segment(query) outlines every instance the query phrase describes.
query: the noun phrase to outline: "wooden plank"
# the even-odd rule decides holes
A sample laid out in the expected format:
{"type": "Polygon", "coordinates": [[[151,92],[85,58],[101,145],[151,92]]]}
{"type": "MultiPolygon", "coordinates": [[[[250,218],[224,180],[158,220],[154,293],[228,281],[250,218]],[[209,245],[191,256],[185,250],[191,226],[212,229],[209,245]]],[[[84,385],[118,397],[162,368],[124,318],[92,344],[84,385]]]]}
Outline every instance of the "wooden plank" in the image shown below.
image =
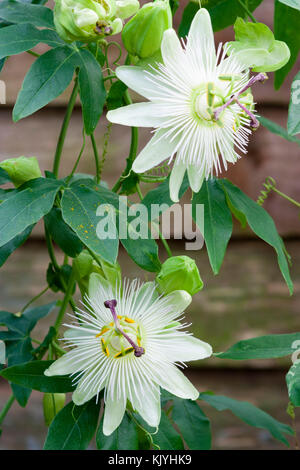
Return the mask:
{"type": "MultiPolygon", "coordinates": [[[[16,100],[17,95],[22,83],[25,74],[35,59],[29,54],[25,53],[19,56],[14,56],[9,59],[0,75],[1,79],[5,81],[7,89],[7,105],[13,106],[16,100]]],[[[269,74],[270,78],[264,85],[256,85],[253,91],[255,99],[258,103],[273,104],[287,104],[289,101],[290,86],[293,78],[299,69],[300,63],[300,57],[298,62],[290,73],[286,81],[279,91],[275,91],[273,87],[273,73],[269,74]]],[[[273,14],[274,4],[273,0],[265,0],[262,4],[256,11],[256,17],[261,21],[272,27],[273,23],[273,14]]],[[[216,33],[216,43],[229,41],[234,39],[233,27],[230,27],[221,32],[216,33]]],[[[66,104],[71,89],[69,89],[50,104],[53,106],[62,106],[66,104]]],[[[174,23],[174,27],[177,28],[180,22],[183,9],[189,1],[180,2],[180,7],[175,16],[174,23]]],[[[49,48],[41,45],[34,49],[41,53],[49,48]]],[[[120,35],[116,35],[111,40],[121,42],[120,35]]],[[[125,58],[125,51],[122,57],[125,58]]],[[[134,99],[138,99],[137,94],[134,99]]]]}

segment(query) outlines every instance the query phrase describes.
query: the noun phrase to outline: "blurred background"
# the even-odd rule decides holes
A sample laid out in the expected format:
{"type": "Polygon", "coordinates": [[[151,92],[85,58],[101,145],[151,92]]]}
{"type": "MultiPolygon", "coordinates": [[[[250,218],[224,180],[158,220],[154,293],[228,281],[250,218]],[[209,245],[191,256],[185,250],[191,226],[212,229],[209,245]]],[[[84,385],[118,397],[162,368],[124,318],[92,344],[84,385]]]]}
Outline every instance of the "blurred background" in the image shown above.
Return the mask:
{"type": "MultiPolygon", "coordinates": [[[[292,258],[292,276],[295,288],[294,295],[290,297],[277,265],[275,253],[269,246],[253,238],[251,233],[236,226],[219,275],[213,276],[205,249],[184,253],[184,241],[176,240],[170,242],[173,254],[187,254],[195,258],[205,285],[203,290],[195,296],[187,314],[187,320],[193,322],[193,333],[213,345],[215,352],[225,350],[236,341],[266,334],[300,332],[300,230],[299,209],[272,192],[263,206],[272,216],[292,258]]],[[[288,398],[284,377],[291,364],[291,358],[279,360],[238,362],[214,359],[191,364],[187,373],[200,391],[211,390],[237,399],[248,400],[288,424],[290,419],[286,412],[288,398]]],[[[34,59],[28,53],[8,59],[0,77],[6,83],[7,103],[0,106],[0,160],[23,155],[37,157],[43,170],[51,169],[56,144],[70,89],[44,109],[16,124],[12,123],[11,111],[25,74],[34,59]]],[[[300,202],[300,150],[298,144],[288,142],[261,127],[251,138],[248,155],[229,168],[226,176],[252,198],[256,200],[267,175],[275,178],[278,188],[300,202]]],[[[49,262],[41,224],[37,225],[28,241],[11,256],[0,272],[0,309],[16,313],[46,286],[45,272],[49,262]]],[[[3,424],[3,431],[0,441],[0,449],[41,449],[47,430],[43,423],[42,394],[34,391],[25,410],[15,403],[3,424]]],[[[228,412],[219,412],[203,406],[212,423],[214,449],[271,449],[284,448],[264,431],[251,428],[240,422],[228,412]]],[[[291,82],[299,68],[299,60],[279,91],[274,91],[272,73],[265,85],[256,85],[253,92],[259,113],[285,127],[291,82]]],[[[111,187],[123,170],[130,143],[130,128],[114,125],[111,130],[107,158],[102,177],[111,187]]],[[[81,111],[79,105],[73,114],[63,153],[60,177],[69,173],[82,145],[82,126],[81,111]]],[[[120,258],[123,274],[130,278],[141,277],[150,280],[154,276],[141,271],[121,249],[120,258]]],[[[265,0],[255,13],[257,19],[273,27],[273,0],[265,0]]],[[[94,161],[88,140],[78,172],[94,173],[94,161]]],[[[101,155],[107,131],[107,121],[102,117],[95,134],[101,155]]],[[[0,408],[10,395],[9,386],[0,378],[0,408]]],[[[35,338],[40,339],[46,334],[50,320],[45,319],[36,327],[35,338]]],[[[233,40],[233,29],[229,28],[216,34],[216,42],[233,40]]],[[[175,27],[178,27],[186,1],[180,1],[180,7],[175,16],[175,27]]],[[[140,149],[148,141],[150,130],[140,131],[140,149]]],[[[39,303],[44,303],[57,299],[57,295],[48,291],[39,303]]],[[[300,414],[295,421],[300,433],[300,414]]],[[[161,260],[165,258],[164,249],[160,247],[161,260]]]]}

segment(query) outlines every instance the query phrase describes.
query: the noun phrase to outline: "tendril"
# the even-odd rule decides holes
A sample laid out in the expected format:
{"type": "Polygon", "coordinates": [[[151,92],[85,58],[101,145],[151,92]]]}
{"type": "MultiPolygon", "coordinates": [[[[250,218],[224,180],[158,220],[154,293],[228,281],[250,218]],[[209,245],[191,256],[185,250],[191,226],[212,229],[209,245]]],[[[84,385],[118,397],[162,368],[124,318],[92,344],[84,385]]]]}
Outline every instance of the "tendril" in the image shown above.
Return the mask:
{"type": "Polygon", "coordinates": [[[264,190],[263,188],[260,192],[259,198],[258,196],[257,202],[261,207],[265,201],[268,197],[271,192],[276,186],[276,182],[274,178],[269,176],[268,176],[263,184],[264,190]]]}

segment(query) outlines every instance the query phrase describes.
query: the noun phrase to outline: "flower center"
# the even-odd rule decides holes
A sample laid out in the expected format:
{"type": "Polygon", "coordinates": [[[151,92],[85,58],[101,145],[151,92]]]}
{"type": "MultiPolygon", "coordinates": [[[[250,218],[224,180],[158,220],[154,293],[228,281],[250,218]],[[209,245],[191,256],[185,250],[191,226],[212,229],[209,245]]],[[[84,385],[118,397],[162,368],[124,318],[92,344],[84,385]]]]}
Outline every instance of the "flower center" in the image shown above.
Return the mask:
{"type": "Polygon", "coordinates": [[[201,85],[195,89],[193,91],[191,98],[191,107],[193,116],[203,125],[215,125],[216,123],[214,116],[214,109],[222,105],[226,100],[220,88],[217,88],[213,82],[209,82],[201,85]]]}
{"type": "Polygon", "coordinates": [[[132,353],[137,357],[143,356],[145,349],[141,346],[142,338],[140,326],[136,322],[136,321],[126,316],[117,315],[115,309],[117,301],[113,299],[105,302],[104,305],[111,310],[114,321],[106,325],[102,328],[101,332],[95,336],[101,340],[101,346],[103,351],[106,356],[112,356],[115,358],[120,358],[128,355],[132,353]]]}

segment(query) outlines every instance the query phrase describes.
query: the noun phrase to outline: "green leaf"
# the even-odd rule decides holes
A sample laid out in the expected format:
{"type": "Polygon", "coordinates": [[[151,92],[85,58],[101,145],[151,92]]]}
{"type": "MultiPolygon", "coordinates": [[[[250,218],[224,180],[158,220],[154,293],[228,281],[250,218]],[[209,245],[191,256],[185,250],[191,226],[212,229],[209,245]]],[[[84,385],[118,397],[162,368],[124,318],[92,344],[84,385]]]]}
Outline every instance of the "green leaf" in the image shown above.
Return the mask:
{"type": "Polygon", "coordinates": [[[300,405],[300,361],[298,360],[297,360],[290,369],[286,376],[286,380],[288,389],[289,397],[291,402],[294,406],[299,407],[300,405]]]}
{"type": "Polygon", "coordinates": [[[217,180],[211,179],[204,182],[199,192],[193,195],[192,204],[192,215],[195,221],[197,221],[196,214],[196,204],[204,204],[204,237],[212,270],[216,274],[219,272],[226,250],[227,245],[232,233],[232,217],[226,202],[226,198],[223,190],[219,187],[217,180]]]}
{"type": "MultiPolygon", "coordinates": [[[[300,72],[298,72],[293,81],[291,88],[291,97],[289,107],[287,127],[289,134],[294,135],[300,133],[300,72]]],[[[300,139],[299,142],[300,145],[300,139]]]]}
{"type": "Polygon", "coordinates": [[[11,182],[11,179],[7,172],[2,168],[0,166],[0,185],[7,184],[5,183],[11,182]]]}
{"type": "Polygon", "coordinates": [[[254,232],[259,237],[274,248],[277,254],[279,267],[286,282],[290,292],[292,295],[293,289],[293,284],[290,276],[286,252],[283,242],[277,231],[273,220],[269,214],[259,205],[245,194],[236,186],[226,179],[219,179],[218,184],[223,190],[233,206],[240,212],[244,214],[250,227],[254,232]]]}
{"type": "Polygon", "coordinates": [[[5,344],[1,339],[0,342],[0,364],[5,364],[6,357],[6,353],[5,344]]]}
{"type": "MultiPolygon", "coordinates": [[[[168,176],[164,182],[160,184],[155,188],[149,191],[146,195],[141,202],[148,210],[148,214],[149,220],[153,218],[151,212],[151,207],[155,204],[161,206],[163,203],[165,206],[164,211],[167,207],[167,206],[171,207],[174,203],[170,198],[169,185],[169,181],[170,177],[168,176]]],[[[189,187],[189,183],[187,175],[185,175],[182,185],[179,192],[179,199],[182,198],[185,193],[189,187]]]]}
{"type": "MultiPolygon", "coordinates": [[[[219,1],[215,1],[209,2],[212,4],[211,8],[208,4],[207,8],[210,14],[214,31],[218,31],[224,29],[232,24],[236,21],[237,17],[241,17],[245,16],[245,10],[237,0],[223,0],[219,1]]],[[[262,0],[249,0],[247,4],[249,11],[253,12],[262,2],[262,0]]]]}
{"type": "Polygon", "coordinates": [[[241,18],[238,17],[234,25],[235,35],[235,40],[228,43],[230,47],[228,53],[234,55],[236,59],[240,61],[248,67],[251,67],[254,72],[272,72],[281,68],[287,63],[290,57],[290,52],[288,47],[284,42],[275,40],[273,33],[265,24],[261,23],[246,22],[241,18]]]}
{"type": "Polygon", "coordinates": [[[14,238],[0,248],[0,268],[5,263],[9,256],[27,240],[31,233],[35,224],[33,224],[28,227],[14,238]]]}
{"type": "Polygon", "coordinates": [[[40,30],[29,24],[19,24],[17,25],[13,25],[0,29],[0,59],[26,51],[35,47],[38,43],[43,42],[51,46],[56,47],[62,45],[62,42],[58,35],[53,31],[47,30],[40,30]]]}
{"type": "MultiPolygon", "coordinates": [[[[7,342],[7,348],[8,367],[14,366],[18,364],[25,363],[33,360],[32,352],[33,348],[29,334],[36,324],[38,320],[44,317],[50,313],[56,304],[56,301],[49,304],[35,308],[27,309],[23,315],[15,315],[8,312],[0,312],[0,324],[6,326],[10,331],[0,333],[7,342]]],[[[15,397],[20,405],[20,406],[25,407],[31,393],[31,388],[27,388],[13,383],[12,388],[15,397]]]]}
{"type": "Polygon", "coordinates": [[[297,143],[300,145],[300,139],[297,138],[290,135],[287,131],[287,130],[270,120],[264,117],[261,116],[258,118],[261,124],[265,127],[271,132],[289,141],[297,143]]]}
{"type": "MultiPolygon", "coordinates": [[[[128,254],[135,263],[143,269],[150,272],[159,272],[161,268],[161,264],[158,255],[158,246],[154,239],[149,238],[148,240],[139,238],[135,239],[128,238],[126,239],[120,239],[121,242],[128,254]]],[[[131,231],[129,225],[129,234],[133,234],[134,230],[131,231]]]]}
{"type": "Polygon", "coordinates": [[[93,437],[97,427],[99,412],[99,404],[96,404],[94,399],[81,406],[76,406],[72,401],[68,404],[56,415],[49,428],[48,434],[44,446],[44,450],[85,450],[88,446],[93,437]]]}
{"type": "Polygon", "coordinates": [[[161,450],[180,450],[184,449],[183,444],[181,437],[178,433],[174,428],[166,414],[162,409],[160,424],[159,423],[159,428],[157,433],[153,435],[153,440],[156,445],[158,445],[161,450]]]}
{"type": "Polygon", "coordinates": [[[34,25],[39,27],[54,28],[53,15],[52,10],[44,6],[27,4],[18,2],[14,2],[10,0],[11,1],[2,1],[0,5],[0,17],[9,22],[14,23],[30,23],[34,25]]]}
{"type": "Polygon", "coordinates": [[[284,434],[293,435],[294,433],[292,429],[287,425],[278,421],[265,412],[250,403],[236,400],[220,395],[213,395],[205,393],[201,393],[199,397],[200,398],[219,411],[229,410],[240,419],[250,425],[258,428],[267,429],[274,438],[288,446],[290,445],[284,435],[284,434]]]}
{"type": "Polygon", "coordinates": [[[183,37],[187,36],[188,33],[190,28],[191,23],[195,15],[199,9],[199,5],[197,3],[190,1],[183,11],[181,22],[179,26],[178,33],[179,37],[183,37]]]}
{"type": "MultiPolygon", "coordinates": [[[[7,355],[7,361],[9,369],[13,365],[29,361],[33,359],[32,354],[31,356],[32,346],[31,340],[28,336],[24,336],[22,339],[15,341],[11,341],[8,343],[6,343],[7,355]]],[[[28,401],[29,397],[31,393],[31,389],[11,383],[11,387],[14,395],[20,406],[25,407],[28,401]]]]}
{"type": "Polygon", "coordinates": [[[34,62],[26,76],[21,89],[18,95],[16,103],[13,112],[13,120],[16,122],[21,119],[32,114],[46,105],[62,93],[70,83],[73,76],[75,67],[74,62],[74,55],[77,51],[68,46],[58,47],[47,52],[41,56],[34,62]]]}
{"type": "MultiPolygon", "coordinates": [[[[6,343],[7,349],[8,367],[34,360],[32,353],[33,349],[30,337],[29,336],[30,332],[35,326],[38,320],[46,316],[52,311],[56,304],[56,302],[52,302],[52,303],[35,308],[28,309],[21,315],[15,315],[11,313],[2,311],[0,314],[0,324],[6,326],[10,331],[0,333],[6,341],[10,343],[6,343]]],[[[31,389],[13,383],[11,384],[14,395],[21,407],[25,407],[31,393],[31,389]]]]}
{"type": "Polygon", "coordinates": [[[62,210],[62,215],[65,222],[71,227],[83,244],[110,263],[115,263],[118,252],[118,239],[116,225],[114,221],[113,208],[118,201],[118,197],[111,192],[99,186],[97,187],[97,191],[83,184],[75,183],[69,188],[65,190],[63,196],[61,204],[62,210]],[[96,214],[99,205],[106,205],[112,217],[108,223],[108,229],[107,234],[108,238],[102,240],[97,235],[96,231],[99,218],[96,214]]]}
{"type": "Polygon", "coordinates": [[[114,82],[110,88],[107,98],[107,110],[113,110],[123,106],[124,104],[123,99],[125,91],[126,93],[127,87],[124,83],[119,80],[118,80],[114,82]]]}
{"type": "Polygon", "coordinates": [[[97,432],[96,438],[97,448],[100,450],[139,450],[138,428],[134,421],[125,413],[122,421],[118,428],[109,436],[105,436],[102,432],[104,416],[101,420],[97,432]]]}
{"type": "Polygon", "coordinates": [[[97,125],[102,112],[106,97],[101,67],[90,51],[82,49],[80,49],[74,58],[74,64],[80,68],[79,75],[79,90],[82,106],[84,125],[87,136],[88,135],[92,134],[97,125]]]}
{"type": "Polygon", "coordinates": [[[227,351],[213,354],[217,357],[223,359],[239,360],[258,359],[266,359],[283,357],[290,355],[294,352],[293,343],[298,340],[300,341],[300,333],[292,333],[294,334],[289,334],[267,335],[240,341],[230,347],[227,351]]]}
{"type": "Polygon", "coordinates": [[[51,211],[45,216],[45,226],[51,237],[64,252],[70,257],[74,258],[80,254],[83,249],[83,245],[75,233],[64,221],[62,217],[61,210],[58,208],[53,207],[51,211]]]}
{"type": "MultiPolygon", "coordinates": [[[[210,14],[213,28],[214,31],[219,31],[235,23],[237,17],[242,17],[245,15],[245,11],[237,0],[209,0],[203,4],[210,14]]],[[[190,2],[184,10],[181,23],[179,27],[179,36],[184,37],[187,35],[192,21],[199,8],[196,2],[190,2]]],[[[252,12],[259,6],[262,0],[248,0],[248,9],[252,12]]]]}
{"type": "Polygon", "coordinates": [[[184,400],[176,398],[173,402],[174,404],[172,412],[172,419],[178,427],[183,439],[191,450],[209,450],[211,447],[211,437],[210,422],[199,406],[196,401],[188,400],[184,400]]]}
{"type": "Polygon", "coordinates": [[[31,361],[29,362],[20,364],[9,367],[1,371],[0,375],[15,384],[45,393],[65,393],[73,391],[75,387],[70,376],[61,376],[49,377],[43,374],[44,372],[54,361],[31,361]]]}
{"type": "Polygon", "coordinates": [[[0,326],[6,326],[8,329],[20,334],[22,337],[28,335],[32,330],[40,319],[43,318],[52,312],[56,305],[56,302],[51,302],[51,303],[37,307],[33,308],[29,308],[24,311],[23,314],[15,314],[8,312],[4,311],[0,311],[0,326]]]}
{"type": "Polygon", "coordinates": [[[11,196],[0,205],[0,248],[18,235],[31,225],[36,223],[39,219],[49,212],[53,204],[56,195],[61,186],[60,181],[42,178],[39,178],[29,181],[23,185],[11,196]]]}
{"type": "Polygon", "coordinates": [[[300,10],[300,5],[299,0],[279,0],[280,2],[281,3],[282,3],[292,8],[294,8],[298,10],[300,10]]]}
{"type": "Polygon", "coordinates": [[[299,26],[300,22],[300,12],[282,3],[278,0],[275,0],[274,25],[274,31],[276,39],[283,41],[288,45],[291,55],[289,62],[282,68],[275,73],[275,79],[274,83],[275,89],[280,88],[285,78],[295,63],[299,53],[300,47],[300,30],[299,26]]]}
{"type": "Polygon", "coordinates": [[[43,356],[48,350],[53,338],[55,338],[56,334],[56,329],[52,326],[51,325],[47,334],[41,344],[30,353],[38,360],[43,357],[43,356]]]}

